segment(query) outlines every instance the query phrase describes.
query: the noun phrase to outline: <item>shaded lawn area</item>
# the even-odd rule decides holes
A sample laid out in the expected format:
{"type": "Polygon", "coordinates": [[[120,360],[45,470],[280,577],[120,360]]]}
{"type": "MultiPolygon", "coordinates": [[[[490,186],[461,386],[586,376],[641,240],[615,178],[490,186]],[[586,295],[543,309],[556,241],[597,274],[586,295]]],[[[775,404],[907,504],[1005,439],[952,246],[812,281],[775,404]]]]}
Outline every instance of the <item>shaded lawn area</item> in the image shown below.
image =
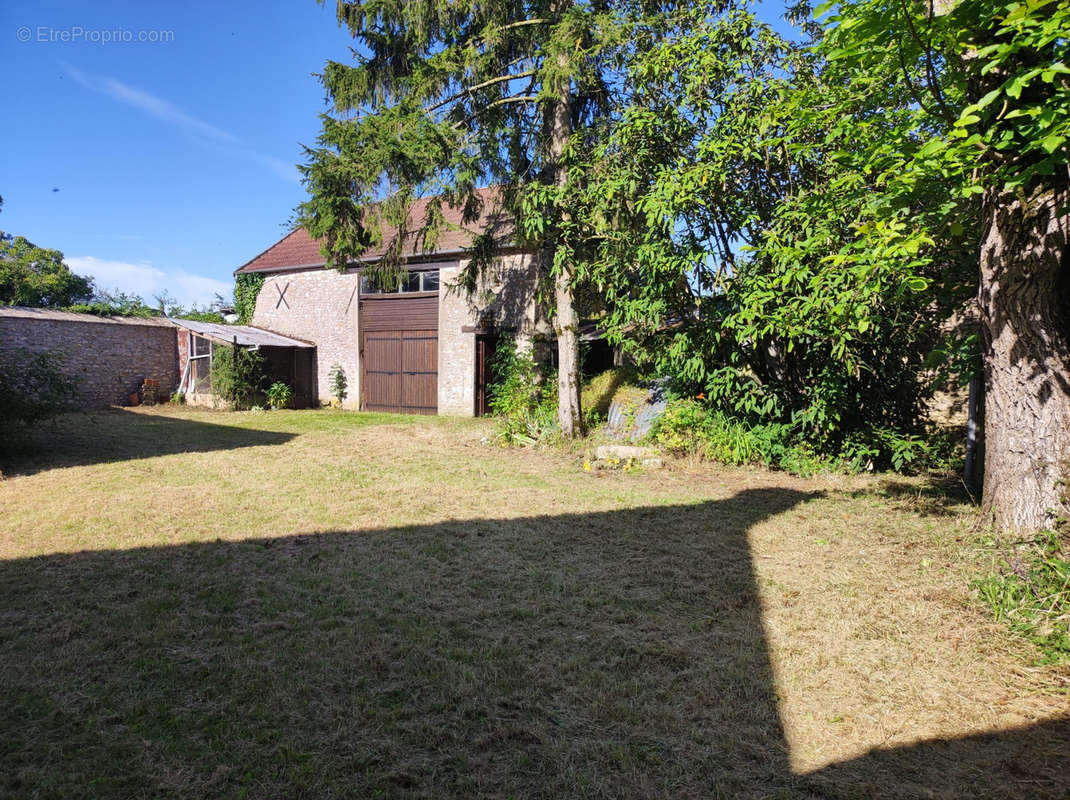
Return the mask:
{"type": "Polygon", "coordinates": [[[36,434],[44,456],[7,456],[0,491],[0,792],[10,797],[950,797],[1067,796],[1070,792],[1070,728],[1066,671],[1028,666],[1033,653],[980,614],[967,591],[970,510],[925,502],[927,486],[832,478],[805,481],[760,471],[690,468],[636,475],[585,475],[572,455],[484,448],[482,422],[323,412],[228,414],[164,409],[74,416],[36,434]]]}

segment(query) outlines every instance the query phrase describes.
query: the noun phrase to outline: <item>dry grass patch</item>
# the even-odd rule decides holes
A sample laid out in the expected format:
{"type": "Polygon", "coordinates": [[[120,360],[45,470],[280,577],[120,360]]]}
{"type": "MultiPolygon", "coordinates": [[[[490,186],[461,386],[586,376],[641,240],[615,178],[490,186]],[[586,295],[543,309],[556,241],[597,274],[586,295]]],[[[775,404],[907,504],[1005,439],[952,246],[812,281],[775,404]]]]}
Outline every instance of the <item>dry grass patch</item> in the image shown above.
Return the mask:
{"type": "Polygon", "coordinates": [[[975,569],[970,510],[917,482],[835,478],[803,480],[761,471],[690,467],[655,473],[584,475],[570,453],[514,451],[482,446],[483,422],[323,412],[222,414],[171,408],[72,416],[36,434],[40,455],[5,455],[0,493],[0,652],[5,690],[0,699],[0,793],[15,797],[327,797],[993,797],[1070,795],[1070,728],[1066,670],[1030,667],[1032,651],[982,614],[966,587],[975,569]]]}

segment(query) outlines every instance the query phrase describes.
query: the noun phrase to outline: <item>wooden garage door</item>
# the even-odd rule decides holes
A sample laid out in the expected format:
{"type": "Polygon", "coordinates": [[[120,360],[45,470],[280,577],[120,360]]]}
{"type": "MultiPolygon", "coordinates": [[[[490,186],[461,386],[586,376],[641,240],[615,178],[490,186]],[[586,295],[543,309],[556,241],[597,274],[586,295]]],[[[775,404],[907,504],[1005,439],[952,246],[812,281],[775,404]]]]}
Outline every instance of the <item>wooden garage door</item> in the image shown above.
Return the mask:
{"type": "Polygon", "coordinates": [[[364,367],[365,385],[364,392],[365,408],[370,411],[437,414],[437,330],[403,330],[399,331],[365,331],[364,336],[364,367]]]}
{"type": "Polygon", "coordinates": [[[360,306],[363,374],[363,406],[366,410],[430,414],[437,414],[437,358],[438,350],[437,331],[437,294],[432,296],[388,296],[363,299],[360,306]]]}

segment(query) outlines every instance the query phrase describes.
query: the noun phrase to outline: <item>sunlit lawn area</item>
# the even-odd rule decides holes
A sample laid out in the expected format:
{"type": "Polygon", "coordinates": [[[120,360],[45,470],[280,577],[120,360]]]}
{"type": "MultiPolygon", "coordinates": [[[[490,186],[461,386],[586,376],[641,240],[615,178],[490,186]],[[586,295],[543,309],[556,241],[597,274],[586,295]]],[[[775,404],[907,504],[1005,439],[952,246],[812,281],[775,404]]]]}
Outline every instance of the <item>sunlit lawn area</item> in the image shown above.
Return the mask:
{"type": "Polygon", "coordinates": [[[168,408],[71,415],[34,433],[35,450],[0,454],[0,792],[9,797],[881,797],[1065,797],[1070,795],[1070,677],[1064,669],[1034,666],[1036,652],[989,620],[968,587],[978,568],[972,510],[922,482],[880,477],[796,479],[780,473],[677,463],[659,472],[587,475],[579,451],[516,451],[485,445],[486,422],[315,411],[228,414],[168,408]]]}

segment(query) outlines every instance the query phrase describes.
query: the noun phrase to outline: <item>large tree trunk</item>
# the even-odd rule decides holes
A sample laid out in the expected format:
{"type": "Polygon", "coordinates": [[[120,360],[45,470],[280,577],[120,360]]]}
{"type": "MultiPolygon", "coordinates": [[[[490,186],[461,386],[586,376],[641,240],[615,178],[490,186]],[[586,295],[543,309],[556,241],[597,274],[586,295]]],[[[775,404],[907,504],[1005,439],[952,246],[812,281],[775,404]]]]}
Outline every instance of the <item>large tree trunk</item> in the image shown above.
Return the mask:
{"type": "MultiPolygon", "coordinates": [[[[580,378],[578,320],[573,301],[572,272],[568,265],[560,265],[555,274],[554,284],[556,309],[554,324],[558,345],[559,362],[558,367],[558,423],[563,435],[570,438],[582,435],[583,431],[580,398],[580,378]]],[[[562,188],[567,180],[567,167],[564,163],[564,152],[572,132],[571,109],[571,86],[569,78],[569,56],[567,51],[559,51],[556,56],[556,63],[561,76],[556,98],[548,110],[550,129],[549,162],[552,166],[555,184],[562,188]]],[[[562,13],[572,0],[557,0],[554,6],[555,13],[562,13]]]]}
{"type": "Polygon", "coordinates": [[[558,422],[564,436],[571,437],[582,435],[583,431],[580,398],[580,373],[578,319],[572,300],[571,276],[563,270],[557,274],[555,281],[555,294],[557,309],[555,324],[558,346],[558,388],[559,392],[558,413],[558,422]]]}
{"type": "Polygon", "coordinates": [[[1048,526],[1065,509],[1066,481],[1070,475],[1070,282],[1066,273],[1070,263],[1067,252],[1069,216],[1058,212],[1068,202],[1065,187],[1056,192],[1036,192],[1027,200],[991,190],[985,198],[979,297],[985,348],[985,445],[983,512],[998,528],[1032,532],[1048,526]]]}

